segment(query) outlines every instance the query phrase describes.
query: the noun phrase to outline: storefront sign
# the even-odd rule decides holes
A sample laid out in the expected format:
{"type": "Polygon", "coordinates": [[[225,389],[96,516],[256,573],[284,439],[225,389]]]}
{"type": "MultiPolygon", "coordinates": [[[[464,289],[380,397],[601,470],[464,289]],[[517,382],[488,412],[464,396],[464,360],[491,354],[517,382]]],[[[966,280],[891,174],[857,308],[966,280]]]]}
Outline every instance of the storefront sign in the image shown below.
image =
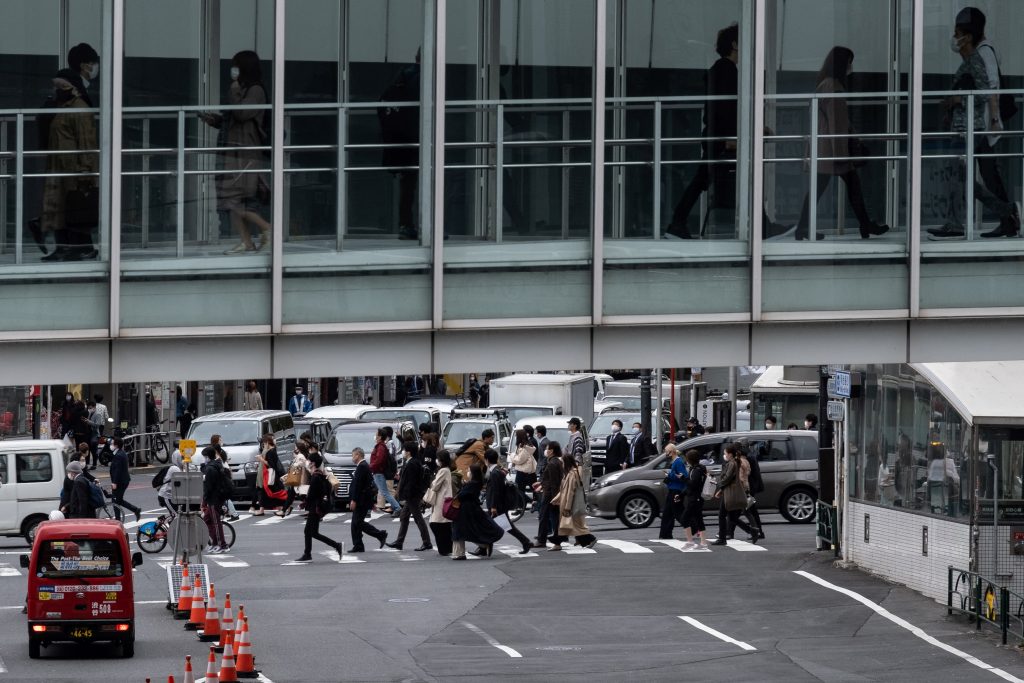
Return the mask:
{"type": "Polygon", "coordinates": [[[843,401],[827,401],[827,419],[831,421],[843,421],[845,418],[845,405],[843,401]]]}
{"type": "Polygon", "coordinates": [[[851,395],[851,373],[841,371],[834,374],[835,388],[835,395],[844,398],[849,398],[851,395]]]}
{"type": "MultiPolygon", "coordinates": [[[[999,519],[1000,523],[1013,522],[1024,522],[1024,500],[1015,499],[1001,500],[998,505],[999,511],[999,519]]],[[[978,521],[992,523],[994,504],[992,500],[979,500],[978,521]]]]}

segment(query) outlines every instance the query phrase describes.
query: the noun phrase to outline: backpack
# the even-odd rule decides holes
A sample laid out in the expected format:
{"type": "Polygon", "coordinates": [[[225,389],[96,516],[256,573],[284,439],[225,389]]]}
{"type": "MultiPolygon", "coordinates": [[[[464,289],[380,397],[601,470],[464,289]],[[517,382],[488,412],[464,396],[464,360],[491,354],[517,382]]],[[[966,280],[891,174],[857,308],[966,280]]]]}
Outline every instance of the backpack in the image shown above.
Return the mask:
{"type": "Polygon", "coordinates": [[[154,489],[158,489],[163,486],[166,482],[166,476],[171,465],[166,465],[159,470],[153,478],[151,484],[154,489]]]}
{"type": "Polygon", "coordinates": [[[520,490],[516,485],[505,479],[501,499],[505,511],[513,510],[517,510],[525,505],[525,500],[520,490]]]}
{"type": "Polygon", "coordinates": [[[386,456],[383,473],[386,479],[393,479],[397,474],[398,469],[397,465],[397,461],[394,455],[388,449],[386,456]]]}
{"type": "Polygon", "coordinates": [[[90,504],[95,509],[101,508],[105,506],[105,496],[103,490],[96,481],[89,481],[90,493],[90,504]]]}

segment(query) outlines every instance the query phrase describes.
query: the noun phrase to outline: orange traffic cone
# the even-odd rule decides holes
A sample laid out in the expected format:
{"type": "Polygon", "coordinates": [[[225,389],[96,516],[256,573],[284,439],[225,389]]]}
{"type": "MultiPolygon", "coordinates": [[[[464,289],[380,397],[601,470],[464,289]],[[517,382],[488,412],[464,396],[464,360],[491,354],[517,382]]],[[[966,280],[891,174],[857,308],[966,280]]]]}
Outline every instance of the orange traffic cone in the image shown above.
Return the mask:
{"type": "Polygon", "coordinates": [[[244,605],[240,605],[234,628],[234,632],[237,640],[237,634],[241,634],[243,623],[245,616],[245,612],[244,605]]]}
{"type": "Polygon", "coordinates": [[[185,668],[183,679],[183,683],[195,683],[191,661],[191,656],[186,654],[185,661],[186,659],[185,668]]]}
{"type": "Polygon", "coordinates": [[[240,632],[236,635],[235,642],[238,647],[238,653],[236,665],[236,673],[239,678],[257,678],[259,673],[254,666],[254,659],[252,655],[249,629],[247,617],[243,617],[243,624],[240,632]]]}
{"type": "Polygon", "coordinates": [[[174,613],[174,619],[186,619],[189,615],[191,609],[192,597],[192,587],[189,578],[188,566],[186,563],[183,567],[182,579],[180,586],[178,603],[174,613]]]}
{"type": "Polygon", "coordinates": [[[230,593],[226,593],[225,600],[225,606],[221,622],[221,630],[219,642],[215,650],[218,652],[223,652],[225,645],[234,642],[234,635],[235,623],[230,598],[230,593]]]}
{"type": "Polygon", "coordinates": [[[238,679],[236,669],[235,660],[231,643],[228,643],[225,647],[221,663],[221,667],[218,679],[219,683],[237,683],[238,679]]]}
{"type": "Polygon", "coordinates": [[[216,662],[214,649],[211,645],[208,661],[207,670],[204,683],[219,683],[219,673],[216,662]]]}
{"type": "Polygon", "coordinates": [[[216,642],[220,637],[221,632],[220,621],[220,616],[218,612],[214,586],[211,582],[209,601],[206,606],[206,611],[205,622],[203,628],[198,635],[199,640],[203,642],[216,642]]]}
{"type": "Polygon", "coordinates": [[[189,618],[183,627],[187,630],[198,630],[205,622],[206,610],[201,583],[198,575],[195,575],[192,593],[192,601],[189,618]]]}

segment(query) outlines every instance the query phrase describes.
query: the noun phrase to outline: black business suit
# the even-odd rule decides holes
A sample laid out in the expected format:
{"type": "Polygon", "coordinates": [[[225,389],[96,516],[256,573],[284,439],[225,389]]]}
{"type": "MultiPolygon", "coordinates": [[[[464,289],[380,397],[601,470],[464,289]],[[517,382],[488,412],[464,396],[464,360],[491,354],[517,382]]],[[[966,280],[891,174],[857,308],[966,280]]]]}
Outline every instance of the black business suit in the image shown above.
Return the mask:
{"type": "Polygon", "coordinates": [[[505,515],[510,527],[509,532],[515,538],[526,548],[533,545],[526,535],[519,531],[507,516],[507,508],[504,501],[504,492],[506,477],[505,471],[501,467],[493,466],[487,476],[486,503],[489,514],[494,517],[505,515]]]}
{"type": "Polygon", "coordinates": [[[380,541],[386,538],[386,532],[377,529],[365,521],[373,504],[376,492],[369,466],[363,459],[356,467],[350,486],[350,500],[356,504],[351,523],[352,547],[351,552],[360,552],[364,551],[362,536],[364,532],[380,541]]]}
{"type": "Polygon", "coordinates": [[[629,464],[630,457],[630,445],[627,439],[621,432],[617,432],[608,437],[605,462],[605,473],[620,471],[624,464],[629,464]]]}

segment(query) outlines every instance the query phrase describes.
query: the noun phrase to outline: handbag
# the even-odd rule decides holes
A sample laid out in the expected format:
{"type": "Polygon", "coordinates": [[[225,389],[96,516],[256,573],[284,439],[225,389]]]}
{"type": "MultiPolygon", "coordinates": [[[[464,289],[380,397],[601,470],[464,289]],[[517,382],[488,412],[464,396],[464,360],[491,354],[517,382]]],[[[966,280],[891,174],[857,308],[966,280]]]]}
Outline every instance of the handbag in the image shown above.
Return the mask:
{"type": "Polygon", "coordinates": [[[577,487],[573,500],[571,510],[571,514],[573,517],[586,516],[586,497],[582,485],[577,487]]]}
{"type": "Polygon", "coordinates": [[[746,509],[750,509],[752,507],[756,505],[756,498],[747,492],[746,497],[746,509]]]}
{"type": "Polygon", "coordinates": [[[458,499],[447,497],[443,503],[442,512],[443,517],[451,521],[455,521],[458,519],[460,511],[461,503],[458,499]]]}
{"type": "Polygon", "coordinates": [[[707,474],[701,493],[702,500],[711,500],[714,496],[717,490],[717,480],[713,475],[707,474]]]}
{"type": "Polygon", "coordinates": [[[302,479],[301,468],[297,467],[292,467],[282,479],[282,482],[285,486],[294,488],[300,485],[302,479]]]}

